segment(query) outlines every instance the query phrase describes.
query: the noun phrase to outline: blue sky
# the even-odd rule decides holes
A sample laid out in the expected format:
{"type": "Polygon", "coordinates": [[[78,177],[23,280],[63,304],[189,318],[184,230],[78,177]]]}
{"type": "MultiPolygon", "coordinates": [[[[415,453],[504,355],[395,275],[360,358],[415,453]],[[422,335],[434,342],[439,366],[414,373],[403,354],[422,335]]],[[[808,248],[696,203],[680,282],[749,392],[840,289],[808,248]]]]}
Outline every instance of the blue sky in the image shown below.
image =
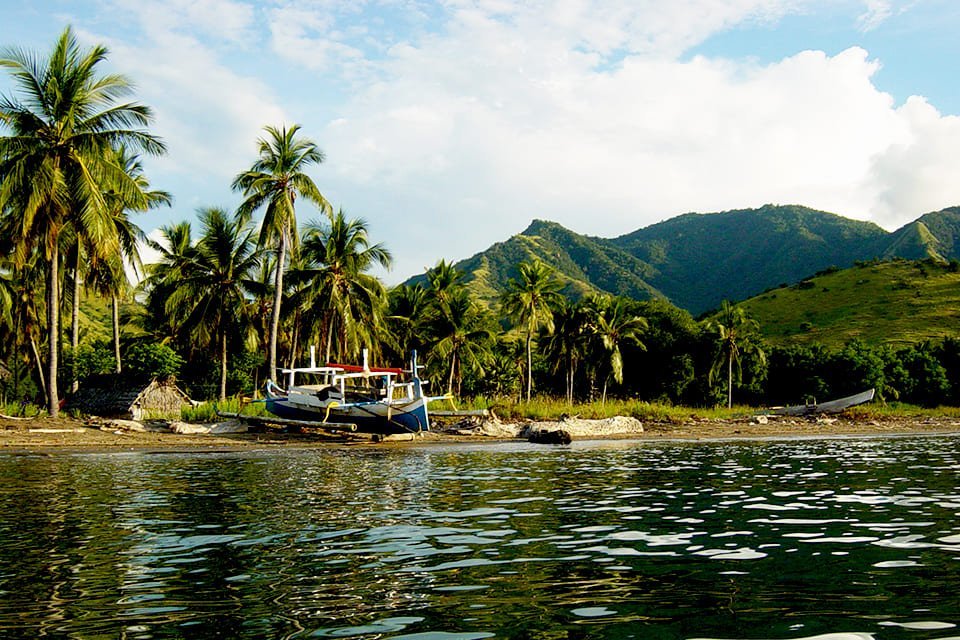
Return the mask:
{"type": "MultiPolygon", "coordinates": [[[[387,281],[395,284],[444,258],[458,261],[522,230],[535,218],[554,220],[580,233],[613,237],[688,211],[711,212],[773,203],[802,204],[895,228],[929,211],[960,204],[960,39],[960,4],[952,0],[574,0],[552,2],[384,0],[380,2],[197,0],[4,1],[0,45],[45,52],[68,23],[84,42],[109,46],[109,69],[127,74],[137,84],[137,98],[156,110],[155,132],[167,142],[169,155],[145,162],[153,184],[174,194],[174,207],[137,218],[146,231],[192,216],[199,206],[235,206],[230,180],[253,161],[262,126],[298,123],[328,156],[311,174],[333,205],[368,221],[374,240],[384,242],[396,257],[387,281]]],[[[318,214],[304,206],[297,214],[304,223],[318,214]]],[[[0,91],[9,92],[10,82],[0,77],[0,91]]]]}

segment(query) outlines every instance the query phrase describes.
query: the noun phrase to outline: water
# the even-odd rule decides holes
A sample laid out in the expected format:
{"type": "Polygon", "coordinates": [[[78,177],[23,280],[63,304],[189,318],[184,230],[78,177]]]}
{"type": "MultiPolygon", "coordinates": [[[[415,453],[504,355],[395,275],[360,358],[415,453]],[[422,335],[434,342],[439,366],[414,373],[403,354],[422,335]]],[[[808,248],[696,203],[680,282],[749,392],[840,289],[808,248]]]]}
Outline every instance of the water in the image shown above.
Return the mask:
{"type": "Polygon", "coordinates": [[[444,640],[484,638],[824,638],[828,640],[960,639],[960,437],[911,438],[774,441],[762,443],[575,443],[571,448],[512,444],[427,447],[410,450],[358,448],[318,451],[205,454],[103,454],[0,457],[0,638],[394,638],[444,640]]]}

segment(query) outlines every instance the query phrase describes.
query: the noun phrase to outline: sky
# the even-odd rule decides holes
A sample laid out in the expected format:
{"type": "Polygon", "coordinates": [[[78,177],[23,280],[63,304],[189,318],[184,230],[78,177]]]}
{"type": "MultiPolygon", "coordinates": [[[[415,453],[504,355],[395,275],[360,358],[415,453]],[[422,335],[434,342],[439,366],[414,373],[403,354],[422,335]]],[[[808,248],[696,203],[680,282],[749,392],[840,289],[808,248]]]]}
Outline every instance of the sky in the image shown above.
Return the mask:
{"type": "MultiPolygon", "coordinates": [[[[111,51],[104,71],[124,73],[136,84],[135,99],[154,108],[153,131],[167,143],[168,154],[144,162],[152,186],[174,194],[174,207],[138,215],[135,222],[156,237],[158,227],[193,218],[200,207],[234,207],[241,201],[229,183],[253,163],[264,126],[297,125],[326,155],[309,173],[335,208],[367,221],[372,241],[384,243],[395,259],[384,280],[394,285],[444,259],[459,261],[523,231],[534,218],[555,221],[578,233],[612,238],[687,212],[712,212],[774,204],[800,204],[895,229],[929,211],[960,204],[960,6],[956,0],[536,0],[364,1],[306,0],[0,0],[0,46],[46,54],[66,25],[72,25],[84,47],[101,42],[111,51]]],[[[320,218],[319,211],[301,203],[296,214],[301,223],[320,218]]],[[[0,93],[9,94],[13,85],[2,76],[0,93]]]]}

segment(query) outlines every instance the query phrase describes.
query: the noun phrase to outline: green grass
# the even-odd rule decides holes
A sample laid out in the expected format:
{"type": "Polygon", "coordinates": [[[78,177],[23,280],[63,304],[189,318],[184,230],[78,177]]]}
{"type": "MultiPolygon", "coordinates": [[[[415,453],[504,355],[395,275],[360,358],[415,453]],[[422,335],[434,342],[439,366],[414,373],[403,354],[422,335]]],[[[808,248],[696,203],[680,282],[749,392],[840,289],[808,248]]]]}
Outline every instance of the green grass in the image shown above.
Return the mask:
{"type": "Polygon", "coordinates": [[[227,400],[206,402],[190,407],[183,407],[178,418],[186,422],[199,423],[217,422],[221,420],[217,412],[240,414],[254,416],[261,416],[266,414],[265,404],[258,402],[247,402],[239,398],[228,398],[227,400]]]}
{"type": "Polygon", "coordinates": [[[543,397],[533,397],[530,402],[518,402],[514,399],[501,399],[494,401],[475,399],[458,404],[459,409],[490,409],[500,420],[558,420],[565,416],[575,416],[586,419],[602,419],[620,416],[634,417],[642,421],[657,422],[682,423],[691,419],[731,419],[751,415],[756,410],[748,407],[720,408],[694,408],[632,400],[618,400],[610,399],[606,402],[576,403],[571,407],[565,400],[543,397]]]}
{"type": "Polygon", "coordinates": [[[907,345],[960,334],[960,274],[946,265],[933,262],[896,260],[891,262],[863,265],[814,277],[794,286],[776,289],[747,300],[741,304],[759,324],[764,337],[772,344],[815,343],[836,347],[856,338],[871,344],[907,345]]]}
{"type": "Polygon", "coordinates": [[[20,403],[7,403],[0,406],[0,413],[7,416],[33,418],[36,417],[43,417],[47,415],[46,409],[33,404],[20,405],[20,403]]]}

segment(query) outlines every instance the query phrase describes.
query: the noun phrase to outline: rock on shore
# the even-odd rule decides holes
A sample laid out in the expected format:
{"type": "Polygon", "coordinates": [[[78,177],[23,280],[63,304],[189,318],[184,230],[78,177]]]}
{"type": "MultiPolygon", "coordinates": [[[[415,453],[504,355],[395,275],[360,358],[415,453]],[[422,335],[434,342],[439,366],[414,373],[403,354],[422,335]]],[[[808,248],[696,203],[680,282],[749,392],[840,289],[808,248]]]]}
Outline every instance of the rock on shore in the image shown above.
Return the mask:
{"type": "Polygon", "coordinates": [[[542,432],[564,431],[574,438],[606,437],[634,435],[644,433],[643,424],[638,420],[631,417],[618,416],[604,419],[587,419],[572,417],[565,418],[560,421],[537,421],[521,423],[504,423],[495,418],[485,420],[478,425],[468,429],[460,429],[459,433],[466,435],[473,435],[500,438],[528,438],[531,434],[542,432]]]}

